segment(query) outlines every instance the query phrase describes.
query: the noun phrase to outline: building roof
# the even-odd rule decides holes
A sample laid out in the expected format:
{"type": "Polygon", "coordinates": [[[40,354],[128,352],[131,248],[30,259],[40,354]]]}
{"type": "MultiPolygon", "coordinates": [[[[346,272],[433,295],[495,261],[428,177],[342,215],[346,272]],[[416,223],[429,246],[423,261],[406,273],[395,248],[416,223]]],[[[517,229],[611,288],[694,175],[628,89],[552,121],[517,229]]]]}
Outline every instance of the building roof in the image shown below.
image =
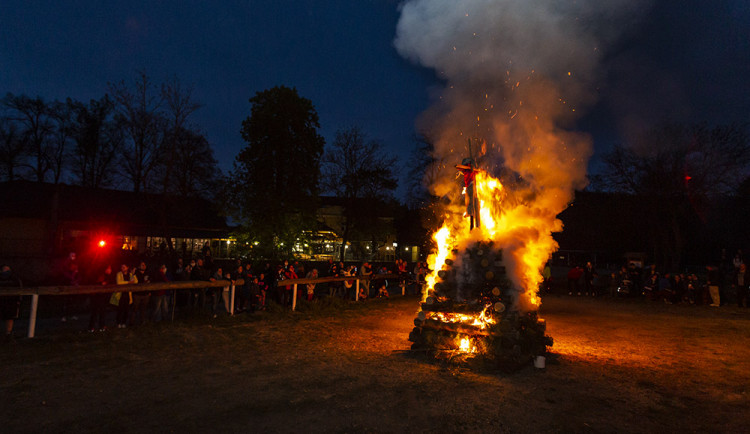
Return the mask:
{"type": "Polygon", "coordinates": [[[197,198],[188,198],[105,189],[98,189],[62,184],[54,184],[25,181],[0,182],[0,218],[39,218],[72,226],[79,226],[83,229],[106,228],[123,234],[136,235],[153,235],[164,232],[173,237],[206,237],[228,230],[225,218],[220,216],[215,205],[205,199],[197,198]]]}

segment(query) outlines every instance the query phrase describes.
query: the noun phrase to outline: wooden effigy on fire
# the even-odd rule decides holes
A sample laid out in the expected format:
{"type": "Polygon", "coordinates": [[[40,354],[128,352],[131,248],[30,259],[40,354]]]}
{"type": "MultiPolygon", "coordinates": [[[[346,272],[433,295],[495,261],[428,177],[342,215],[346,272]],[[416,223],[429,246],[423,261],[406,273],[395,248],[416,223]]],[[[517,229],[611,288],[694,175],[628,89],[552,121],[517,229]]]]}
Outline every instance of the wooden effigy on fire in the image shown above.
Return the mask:
{"type": "Polygon", "coordinates": [[[538,357],[546,355],[547,347],[552,346],[552,338],[545,334],[546,322],[539,318],[536,311],[523,312],[518,307],[521,294],[506,277],[506,270],[502,263],[502,251],[490,241],[476,243],[461,251],[454,251],[451,259],[446,259],[437,274],[434,286],[428,289],[414,322],[415,326],[409,336],[413,350],[423,350],[438,358],[462,356],[458,359],[473,359],[478,357],[504,370],[515,370],[528,365],[538,357]]]}

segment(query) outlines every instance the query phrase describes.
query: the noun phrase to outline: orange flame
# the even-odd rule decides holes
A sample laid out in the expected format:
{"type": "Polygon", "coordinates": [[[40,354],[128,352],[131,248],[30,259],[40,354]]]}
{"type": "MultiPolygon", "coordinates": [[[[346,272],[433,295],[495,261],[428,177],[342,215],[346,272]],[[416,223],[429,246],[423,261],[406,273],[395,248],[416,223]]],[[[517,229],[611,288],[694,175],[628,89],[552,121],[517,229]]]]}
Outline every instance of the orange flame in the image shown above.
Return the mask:
{"type": "Polygon", "coordinates": [[[452,250],[476,241],[493,241],[503,248],[505,265],[509,271],[508,276],[511,281],[521,292],[518,308],[525,311],[537,310],[541,302],[537,292],[542,279],[541,272],[546,261],[558,246],[551,234],[562,229],[561,223],[547,205],[549,199],[557,200],[553,193],[517,191],[508,192],[499,180],[482,171],[477,173],[475,182],[480,209],[481,226],[470,231],[468,219],[447,215],[444,224],[433,236],[437,246],[436,252],[429,256],[427,262],[432,272],[427,276],[424,297],[426,299],[428,291],[433,288],[439,271],[447,259],[452,257],[452,250]]]}
{"type": "Polygon", "coordinates": [[[470,339],[467,337],[465,337],[460,340],[459,347],[459,351],[467,353],[475,353],[476,351],[476,347],[472,344],[470,339]]]}

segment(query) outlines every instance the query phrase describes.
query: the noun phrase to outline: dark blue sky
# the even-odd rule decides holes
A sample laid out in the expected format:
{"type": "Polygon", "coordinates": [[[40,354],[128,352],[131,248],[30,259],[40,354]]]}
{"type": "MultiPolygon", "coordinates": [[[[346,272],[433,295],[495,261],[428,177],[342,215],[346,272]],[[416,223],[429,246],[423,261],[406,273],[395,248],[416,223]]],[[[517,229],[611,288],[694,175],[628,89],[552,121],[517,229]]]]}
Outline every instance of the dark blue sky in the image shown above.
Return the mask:
{"type": "Polygon", "coordinates": [[[193,86],[195,98],[205,104],[192,118],[207,132],[222,168],[228,169],[244,144],[239,133],[241,121],[250,114],[249,98],[259,91],[278,85],[296,87],[300,94],[313,102],[320,116],[321,132],[330,144],[337,129],[359,124],[371,138],[380,140],[401,157],[407,157],[411,145],[415,118],[428,104],[427,93],[432,74],[409,64],[397,55],[392,44],[398,14],[396,1],[312,1],[308,0],[252,1],[128,1],[116,2],[86,1],[4,1],[0,6],[0,92],[24,93],[49,100],[70,97],[85,101],[103,96],[108,82],[133,81],[138,70],[144,70],[157,83],[174,73],[185,84],[193,86]]]}
{"type": "MultiPolygon", "coordinates": [[[[257,92],[278,85],[296,87],[301,95],[311,100],[319,113],[323,135],[330,144],[336,130],[359,124],[370,137],[381,141],[403,161],[413,146],[414,120],[429,104],[436,82],[432,72],[410,64],[398,55],[392,45],[398,16],[398,0],[384,0],[166,1],[30,1],[4,0],[0,5],[0,92],[22,93],[51,100],[70,97],[84,101],[103,96],[109,82],[132,81],[140,69],[158,83],[175,74],[183,84],[193,86],[195,98],[205,105],[191,119],[203,129],[214,146],[221,168],[227,170],[244,144],[239,134],[241,121],[250,114],[248,99],[257,92]]],[[[641,22],[611,24],[626,27],[625,36],[605,55],[599,102],[579,126],[594,133],[596,149],[605,149],[636,124],[669,117],[679,120],[717,122],[750,121],[750,3],[743,0],[687,1],[657,0],[641,22]]]]}

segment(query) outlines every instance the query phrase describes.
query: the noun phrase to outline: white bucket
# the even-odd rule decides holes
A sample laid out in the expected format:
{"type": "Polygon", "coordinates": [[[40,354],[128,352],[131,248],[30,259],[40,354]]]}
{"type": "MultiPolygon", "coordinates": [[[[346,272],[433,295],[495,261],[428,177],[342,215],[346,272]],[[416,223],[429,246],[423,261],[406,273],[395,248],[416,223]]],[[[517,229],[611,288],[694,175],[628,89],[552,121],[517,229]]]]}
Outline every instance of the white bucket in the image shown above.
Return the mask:
{"type": "Polygon", "coordinates": [[[534,360],[534,367],[538,369],[544,369],[545,367],[546,360],[545,356],[536,356],[534,360]]]}

